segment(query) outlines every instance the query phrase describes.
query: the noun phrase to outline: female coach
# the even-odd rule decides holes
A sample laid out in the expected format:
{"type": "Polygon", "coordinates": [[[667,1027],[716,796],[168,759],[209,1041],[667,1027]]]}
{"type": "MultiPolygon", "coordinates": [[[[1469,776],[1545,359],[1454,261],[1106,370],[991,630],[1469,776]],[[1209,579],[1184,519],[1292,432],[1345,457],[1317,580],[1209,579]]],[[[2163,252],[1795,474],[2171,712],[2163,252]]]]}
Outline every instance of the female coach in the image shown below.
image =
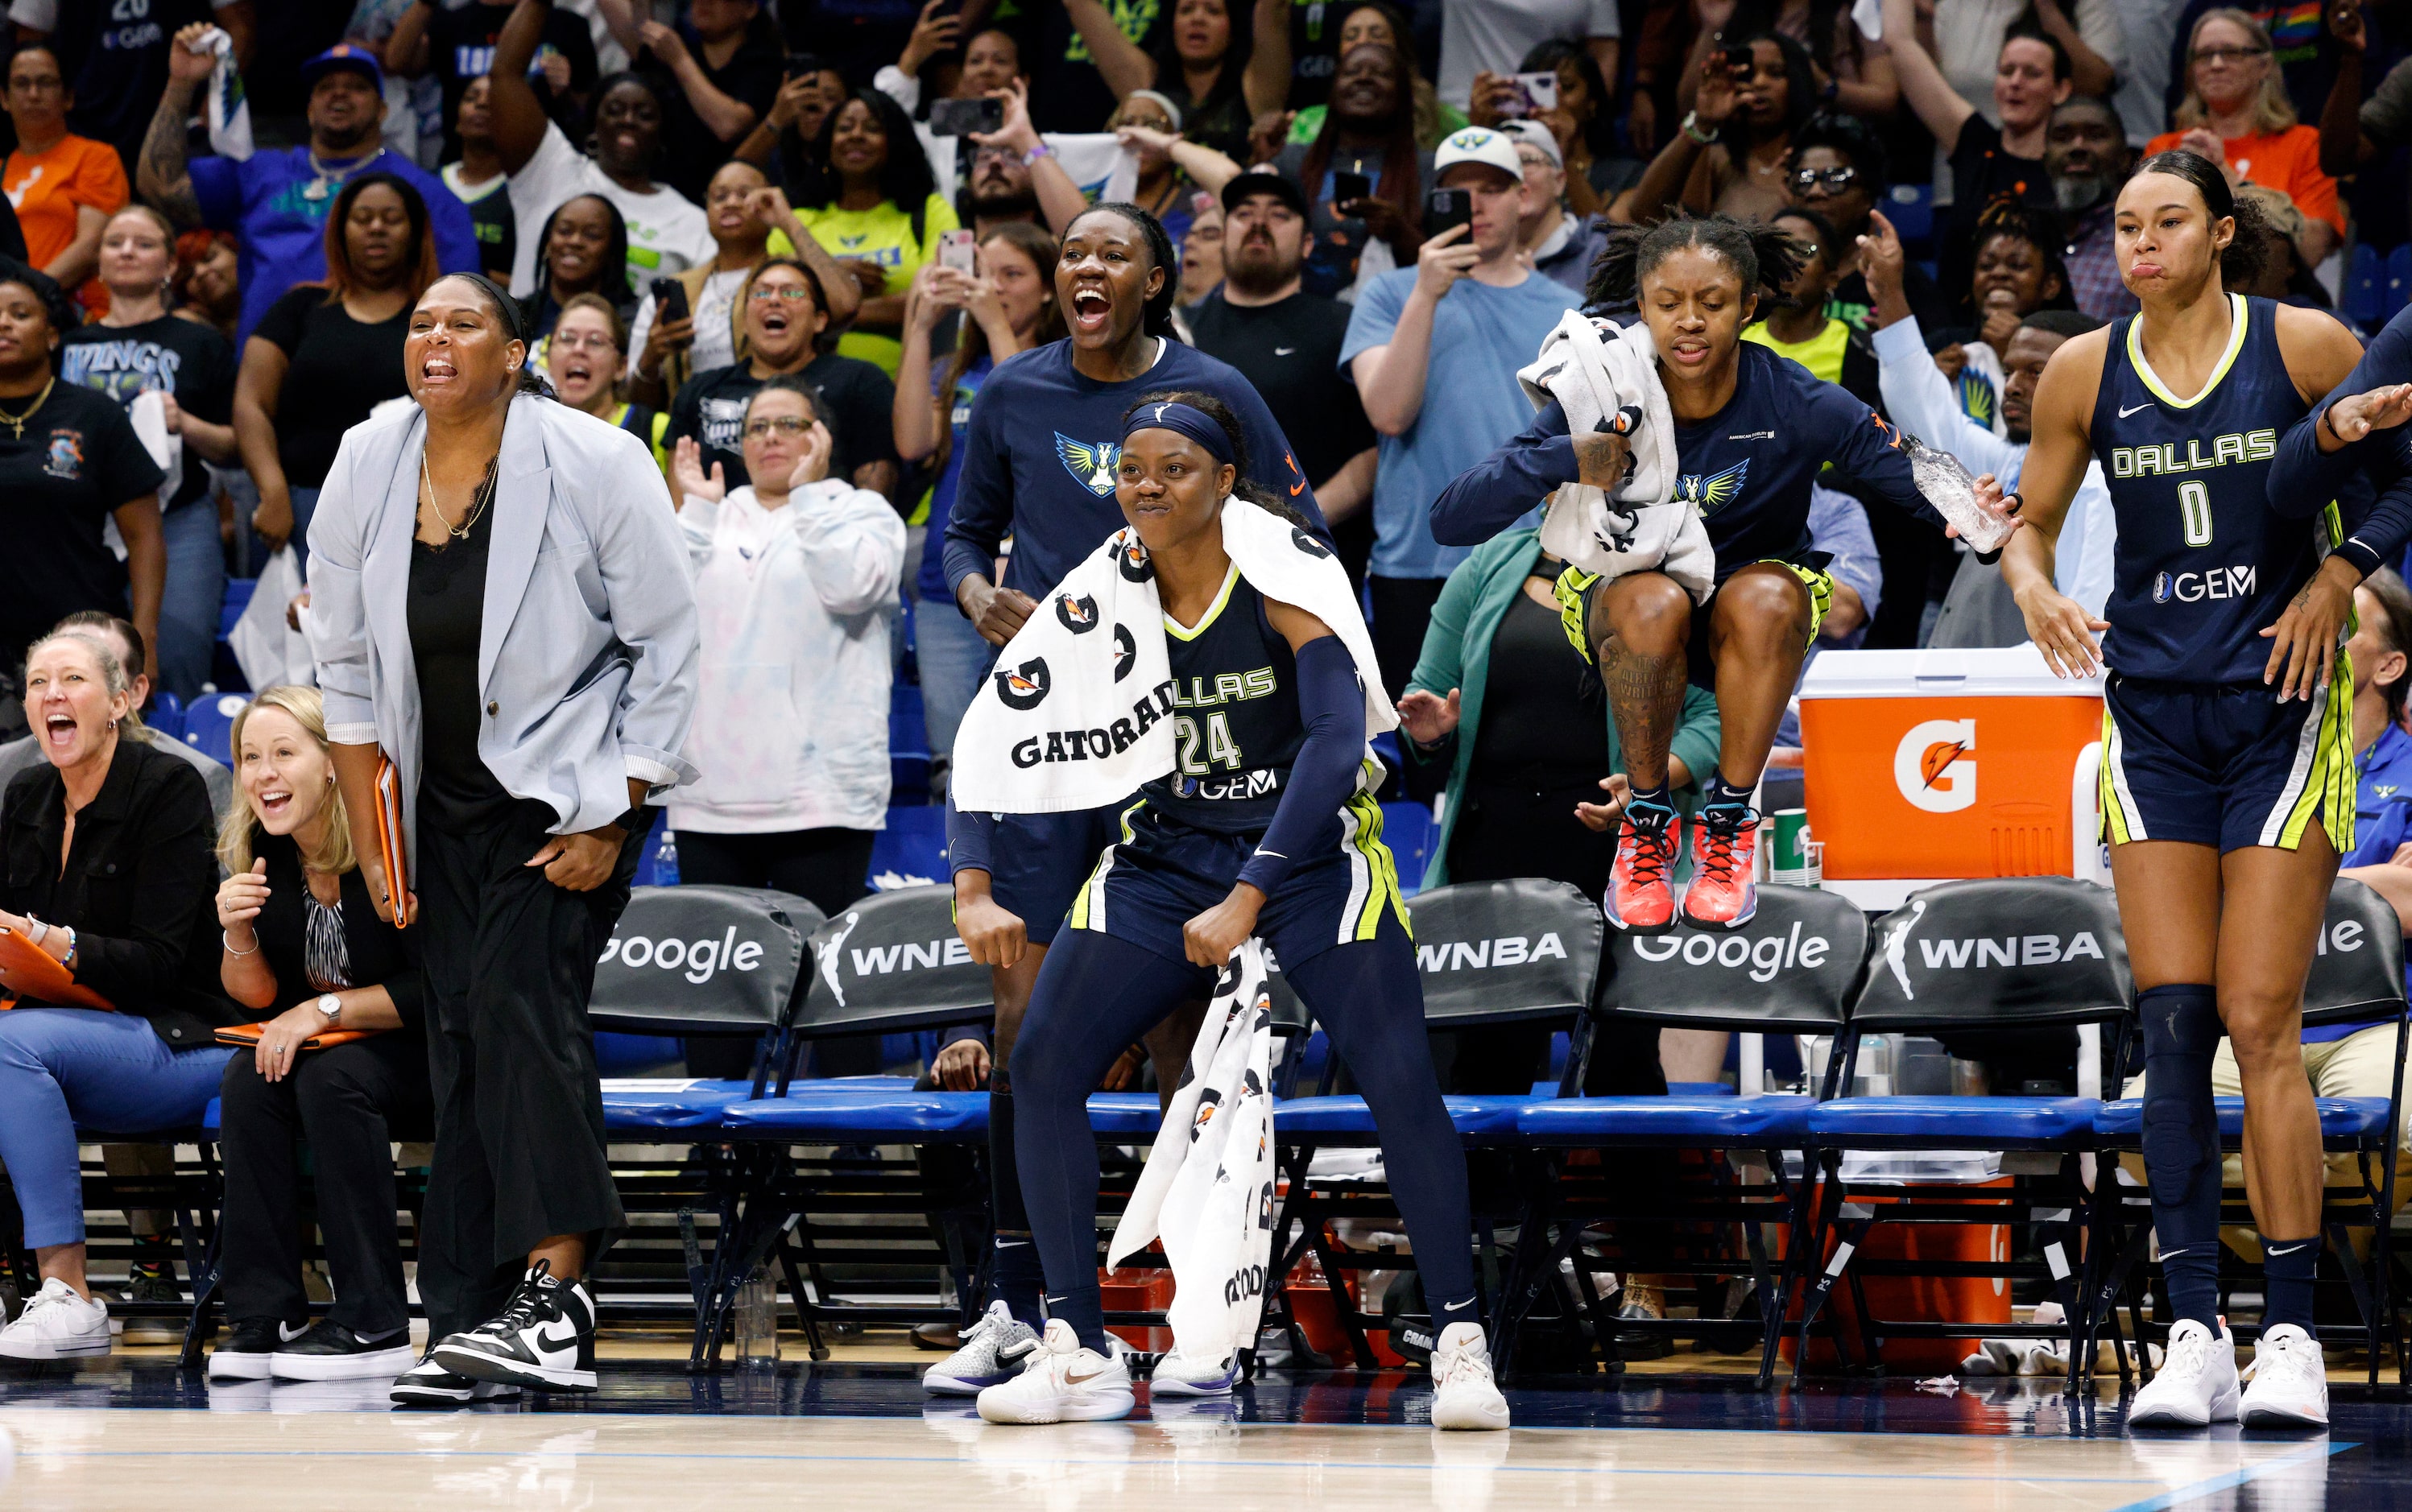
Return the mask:
{"type": "Polygon", "coordinates": [[[2405,500],[2390,497],[2346,539],[2331,493],[2279,497],[2270,488],[2276,437],[2344,380],[2361,354],[2352,334],[2328,316],[2226,292],[2253,279],[2265,246],[2258,213],[2208,159],[2179,150],[2146,158],[2115,201],[2114,254],[2141,312],[2066,343],[2048,363],[2036,392],[2022,529],[2006,547],[2002,567],[2032,638],[2064,676],[2107,666],[2102,805],[2122,916],[2153,923],[2127,935],[2144,1037],[2146,1084],[2141,1145],[2173,1322],[2165,1366],[2129,1407],[2129,1425],[2196,1426],[2242,1417],[2247,1425],[2322,1425],[2327,1419],[2326,1378],[2311,1324],[2324,1180],[2319,1126],[2300,1050],[2302,993],[2340,853],[2353,844],[2355,790],[2348,667],[2339,649],[2357,582],[2404,541],[2405,500]],[[2264,1308],[2254,1380],[2240,1401],[2232,1343],[2217,1314],[2221,1160],[2210,1068],[2224,1027],[2243,1075],[2246,1185],[2265,1252],[2264,1308]],[[2100,459],[2120,536],[2113,590],[2099,621],[2052,587],[2053,542],[2081,476],[2100,459]],[[2216,575],[2226,594],[2188,591],[2216,575]]]}
{"type": "Polygon", "coordinates": [[[392,905],[375,831],[379,752],[398,769],[410,888],[423,903],[425,999],[437,1135],[419,1277],[434,1346],[397,1387],[462,1390],[457,1377],[544,1389],[593,1387],[593,1305],[578,1283],[590,1258],[625,1222],[606,1166],[600,1095],[586,1010],[595,962],[627,895],[652,798],[695,775],[678,756],[691,722],[698,669],[697,610],[664,481],[638,437],[552,400],[531,370],[522,311],[482,275],[458,274],[434,283],[411,311],[404,364],[415,408],[347,433],[311,529],[317,672],[354,846],[381,915],[392,905]]]}

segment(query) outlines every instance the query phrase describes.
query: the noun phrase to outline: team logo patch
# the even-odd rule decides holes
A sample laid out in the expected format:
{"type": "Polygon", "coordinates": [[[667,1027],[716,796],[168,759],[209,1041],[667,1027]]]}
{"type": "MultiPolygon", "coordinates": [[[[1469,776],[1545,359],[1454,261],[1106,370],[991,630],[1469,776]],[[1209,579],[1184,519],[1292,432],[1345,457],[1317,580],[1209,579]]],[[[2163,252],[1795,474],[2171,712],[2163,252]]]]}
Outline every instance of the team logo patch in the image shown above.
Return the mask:
{"type": "Polygon", "coordinates": [[[1302,552],[1317,559],[1329,559],[1331,555],[1331,551],[1302,528],[1292,527],[1292,539],[1294,546],[1302,552]]]}
{"type": "Polygon", "coordinates": [[[1044,659],[1035,658],[1013,669],[999,668],[993,674],[999,697],[1009,708],[1019,711],[1026,711],[1036,707],[1047,697],[1052,686],[1051,675],[1044,659]]]}
{"type": "Polygon", "coordinates": [[[75,480],[81,477],[84,456],[81,433],[69,430],[54,430],[51,434],[42,469],[48,475],[61,479],[75,480]]]}
{"type": "Polygon", "coordinates": [[[1147,582],[1152,577],[1152,565],[1143,544],[1134,535],[1120,549],[1117,554],[1118,565],[1121,575],[1127,580],[1135,583],[1147,582]]]}
{"type": "Polygon", "coordinates": [[[1124,680],[1134,667],[1136,659],[1136,644],[1132,634],[1125,624],[1117,624],[1114,627],[1113,640],[1115,649],[1114,680],[1118,683],[1124,680]]]}
{"type": "Polygon", "coordinates": [[[2172,589],[2171,575],[2166,572],[2157,573],[2154,582],[2153,596],[2155,603],[2165,603],[2170,599],[2172,589]]]}
{"type": "Polygon", "coordinates": [[[1054,435],[1056,453],[1067,470],[1081,485],[1097,497],[1104,498],[1113,495],[1121,448],[1114,442],[1081,442],[1057,432],[1054,435]]]}
{"type": "Polygon", "coordinates": [[[1734,502],[1743,491],[1749,464],[1747,458],[1734,466],[1704,478],[1701,475],[1684,475],[1680,477],[1675,495],[1677,500],[1697,506],[1704,516],[1734,502]]]}
{"type": "Polygon", "coordinates": [[[1058,595],[1055,601],[1055,616],[1066,628],[1075,634],[1084,634],[1097,627],[1099,623],[1097,607],[1094,597],[1085,595],[1076,598],[1068,594],[1058,595]]]}

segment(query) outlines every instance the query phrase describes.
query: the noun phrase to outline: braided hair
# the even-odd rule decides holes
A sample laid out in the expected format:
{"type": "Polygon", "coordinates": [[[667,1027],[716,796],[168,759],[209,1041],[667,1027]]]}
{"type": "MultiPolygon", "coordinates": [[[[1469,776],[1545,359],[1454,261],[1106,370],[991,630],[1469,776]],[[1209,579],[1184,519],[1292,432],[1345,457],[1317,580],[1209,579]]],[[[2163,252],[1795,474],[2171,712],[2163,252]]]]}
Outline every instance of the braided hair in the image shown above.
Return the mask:
{"type": "Polygon", "coordinates": [[[1761,293],[1779,296],[1802,265],[1800,251],[1789,235],[1771,225],[1740,221],[1723,213],[1698,216],[1680,211],[1657,222],[1614,228],[1594,265],[1585,299],[1591,305],[1632,307],[1639,300],[1640,284],[1660,262],[1677,251],[1697,247],[1723,260],[1738,275],[1745,296],[1761,293]]]}

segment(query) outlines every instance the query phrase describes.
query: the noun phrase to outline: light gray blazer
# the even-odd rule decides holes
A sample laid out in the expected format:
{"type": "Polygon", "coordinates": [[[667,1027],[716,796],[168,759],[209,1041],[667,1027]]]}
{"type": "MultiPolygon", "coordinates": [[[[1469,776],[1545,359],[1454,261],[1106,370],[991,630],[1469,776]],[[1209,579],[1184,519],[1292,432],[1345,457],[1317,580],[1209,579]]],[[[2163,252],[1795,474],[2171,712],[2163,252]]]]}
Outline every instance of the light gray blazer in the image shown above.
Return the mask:
{"type": "MultiPolygon", "coordinates": [[[[511,402],[501,444],[478,670],[484,711],[478,753],[500,785],[515,797],[549,803],[561,817],[554,833],[579,832],[607,825],[628,809],[628,778],[648,782],[657,795],[698,775],[680,755],[694,714],[699,654],[696,600],[667,487],[645,445],[631,433],[551,400],[523,395],[511,402]]],[[[426,428],[418,406],[348,430],[323,485],[309,533],[313,645],[331,741],[379,746],[400,770],[406,836],[415,855],[416,804],[421,767],[421,712],[405,607],[426,428]]]]}

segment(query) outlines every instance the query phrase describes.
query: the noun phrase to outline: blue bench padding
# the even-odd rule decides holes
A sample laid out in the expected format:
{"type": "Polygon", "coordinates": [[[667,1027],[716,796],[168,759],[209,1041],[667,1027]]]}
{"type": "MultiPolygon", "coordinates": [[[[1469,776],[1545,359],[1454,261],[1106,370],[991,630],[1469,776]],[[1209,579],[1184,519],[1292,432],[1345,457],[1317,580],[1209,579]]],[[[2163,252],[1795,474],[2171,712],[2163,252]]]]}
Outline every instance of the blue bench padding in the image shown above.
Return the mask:
{"type": "Polygon", "coordinates": [[[1696,1140],[1711,1144],[1791,1143],[1805,1138],[1812,1098],[1800,1095],[1771,1095],[1745,1099],[1729,1094],[1706,1095],[1612,1096],[1541,1100],[1527,1103],[1517,1117],[1514,1132],[1522,1138],[1553,1145],[1577,1145],[1610,1138],[1696,1140]]]}
{"type": "MultiPolygon", "coordinates": [[[[1306,1138],[1336,1142],[1335,1137],[1355,1137],[1373,1143],[1377,1138],[1373,1117],[1361,1098],[1351,1096],[1308,1096],[1276,1103],[1273,1114],[1277,1138],[1286,1140],[1306,1138]]],[[[1515,1133],[1517,1115],[1532,1100],[1527,1096],[1509,1094],[1454,1095],[1443,1099],[1461,1137],[1502,1137],[1515,1133]]]]}
{"type": "MultiPolygon", "coordinates": [[[[2370,1097],[2331,1098],[2316,1098],[2323,1137],[2332,1138],[2384,1136],[2387,1124],[2388,1099],[2370,1097]]],[[[2094,1121],[2094,1133],[2107,1138],[2133,1141],[2140,1138],[2142,1100],[2124,1099],[2101,1103],[2094,1121]]],[[[2243,1099],[2226,1095],[2215,1099],[2221,1136],[2227,1139],[2241,1139],[2243,1129],[2243,1099]]]]}
{"type": "Polygon", "coordinates": [[[2091,1139],[2095,1116],[2100,1106],[2096,1099],[2073,1097],[1899,1095],[1841,1098],[1815,1106],[1808,1120],[1809,1134],[1819,1142],[1846,1143],[1855,1138],[1919,1138],[1965,1147],[1998,1140],[2009,1145],[2091,1139]]]}
{"type": "MultiPolygon", "coordinates": [[[[605,1088],[603,1096],[607,1131],[615,1134],[659,1130],[718,1127],[728,1109],[749,1099],[750,1080],[663,1080],[656,1088],[605,1088]]],[[[856,1098],[912,1091],[912,1078],[863,1076],[798,1080],[791,1084],[788,1100],[824,1100],[842,1097],[856,1098]]]]}
{"type": "Polygon", "coordinates": [[[727,1109],[720,1126],[728,1132],[762,1136],[783,1136],[796,1142],[963,1141],[986,1138],[990,1095],[984,1092],[908,1091],[810,1095],[738,1102],[727,1109]]]}
{"type": "Polygon", "coordinates": [[[1096,1093],[1088,1097],[1088,1113],[1096,1136],[1123,1142],[1153,1142],[1162,1124],[1159,1096],[1154,1093],[1096,1093]]]}

